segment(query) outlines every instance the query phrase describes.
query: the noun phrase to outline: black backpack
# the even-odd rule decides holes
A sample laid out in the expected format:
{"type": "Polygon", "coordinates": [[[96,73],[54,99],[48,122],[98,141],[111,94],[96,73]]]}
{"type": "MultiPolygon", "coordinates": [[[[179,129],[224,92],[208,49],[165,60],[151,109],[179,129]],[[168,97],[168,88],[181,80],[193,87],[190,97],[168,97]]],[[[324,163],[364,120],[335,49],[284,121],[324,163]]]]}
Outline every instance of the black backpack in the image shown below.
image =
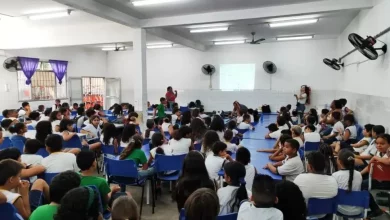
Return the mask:
{"type": "Polygon", "coordinates": [[[271,110],[269,105],[266,104],[261,107],[262,109],[262,113],[271,113],[271,110]]]}

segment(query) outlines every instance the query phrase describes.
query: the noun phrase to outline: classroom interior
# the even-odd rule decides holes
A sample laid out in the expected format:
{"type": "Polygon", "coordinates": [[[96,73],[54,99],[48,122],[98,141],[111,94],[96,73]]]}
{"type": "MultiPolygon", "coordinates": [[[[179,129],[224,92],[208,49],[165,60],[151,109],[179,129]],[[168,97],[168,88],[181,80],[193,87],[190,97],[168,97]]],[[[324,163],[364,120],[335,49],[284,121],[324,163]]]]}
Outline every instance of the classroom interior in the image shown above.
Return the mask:
{"type": "MultiPolygon", "coordinates": [[[[148,104],[158,104],[170,85],[178,94],[176,101],[181,107],[200,99],[206,112],[232,111],[234,100],[251,108],[260,110],[262,105],[269,105],[272,113],[276,113],[284,105],[291,104],[294,109],[297,102],[295,96],[303,84],[311,88],[310,104],[306,106],[306,110],[328,108],[333,100],[344,98],[348,100],[348,108],[353,110],[356,121],[362,126],[369,123],[383,125],[388,133],[390,128],[390,94],[387,89],[390,82],[390,56],[381,49],[390,43],[390,34],[386,32],[379,36],[375,45],[378,56],[375,60],[369,59],[353,46],[348,38],[353,32],[364,38],[377,35],[390,27],[390,0],[167,0],[157,4],[136,6],[133,0],[14,0],[0,2],[0,63],[5,63],[14,58],[21,57],[36,58],[40,60],[38,75],[32,76],[32,85],[26,85],[27,78],[20,68],[15,71],[0,67],[0,109],[19,109],[24,101],[29,102],[32,109],[37,109],[40,104],[50,108],[56,99],[70,103],[92,103],[98,100],[106,110],[116,103],[131,103],[140,116],[140,126],[144,130],[148,114],[148,104]],[[58,83],[51,68],[46,69],[49,60],[68,61],[67,68],[62,84],[58,83]],[[215,66],[215,71],[211,76],[202,72],[204,64],[215,66]],[[277,68],[276,73],[268,73],[264,64],[270,60],[277,68]],[[325,64],[326,57],[340,69],[336,70],[325,64]]],[[[154,215],[151,205],[144,204],[142,219],[178,219],[179,213],[167,192],[157,202],[154,215]]],[[[266,126],[276,121],[276,116],[269,115],[256,128],[263,138],[267,130],[266,126]]],[[[268,141],[248,138],[245,142],[271,146],[268,141]]],[[[140,189],[130,188],[136,201],[140,202],[140,189]]]]}

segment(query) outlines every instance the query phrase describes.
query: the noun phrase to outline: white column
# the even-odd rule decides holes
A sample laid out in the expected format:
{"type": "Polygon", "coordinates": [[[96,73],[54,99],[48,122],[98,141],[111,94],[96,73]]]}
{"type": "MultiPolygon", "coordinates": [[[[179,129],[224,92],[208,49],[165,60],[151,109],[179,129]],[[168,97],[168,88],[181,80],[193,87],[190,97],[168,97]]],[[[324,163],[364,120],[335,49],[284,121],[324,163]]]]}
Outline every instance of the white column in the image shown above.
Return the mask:
{"type": "Polygon", "coordinates": [[[135,35],[133,43],[133,47],[135,63],[135,76],[133,81],[134,85],[134,101],[135,111],[143,113],[143,120],[142,125],[146,124],[147,116],[147,84],[146,49],[146,33],[145,29],[135,29],[134,32],[135,35]]]}

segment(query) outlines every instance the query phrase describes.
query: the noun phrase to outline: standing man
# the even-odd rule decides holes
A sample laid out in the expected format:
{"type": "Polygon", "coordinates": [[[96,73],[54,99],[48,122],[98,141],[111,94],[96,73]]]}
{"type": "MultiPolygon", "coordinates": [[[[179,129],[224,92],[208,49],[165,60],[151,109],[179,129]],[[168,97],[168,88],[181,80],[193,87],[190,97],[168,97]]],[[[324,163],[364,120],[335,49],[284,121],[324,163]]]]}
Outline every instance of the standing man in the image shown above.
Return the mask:
{"type": "Polygon", "coordinates": [[[176,97],[177,99],[177,94],[178,96],[176,89],[173,93],[173,90],[171,86],[170,85],[167,89],[167,92],[165,96],[167,101],[169,104],[169,108],[172,109],[173,102],[174,104],[175,102],[176,97]]]}

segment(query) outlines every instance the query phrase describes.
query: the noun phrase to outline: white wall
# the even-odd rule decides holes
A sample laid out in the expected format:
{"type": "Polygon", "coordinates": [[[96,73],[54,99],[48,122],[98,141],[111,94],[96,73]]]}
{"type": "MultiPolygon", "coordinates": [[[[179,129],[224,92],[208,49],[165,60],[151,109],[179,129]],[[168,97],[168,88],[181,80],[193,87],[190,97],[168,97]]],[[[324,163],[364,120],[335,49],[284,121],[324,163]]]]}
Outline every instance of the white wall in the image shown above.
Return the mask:
{"type": "MultiPolygon", "coordinates": [[[[54,48],[36,49],[0,51],[0,63],[2,64],[6,58],[16,56],[22,56],[39,58],[43,60],[54,59],[69,61],[68,68],[68,77],[95,76],[106,77],[106,53],[101,51],[80,48],[78,47],[64,47],[62,48],[54,48]]],[[[17,74],[13,72],[9,72],[3,68],[0,68],[0,109],[11,108],[18,108],[22,105],[18,101],[17,78],[17,74]],[[5,92],[5,84],[9,84],[10,90],[9,92],[5,92]]],[[[52,105],[53,101],[48,102],[31,102],[32,107],[35,108],[40,104],[48,105],[52,105]]]]}
{"type": "MultiPolygon", "coordinates": [[[[148,98],[152,103],[157,103],[160,97],[165,96],[166,86],[171,86],[179,91],[178,102],[183,104],[199,99],[205,104],[206,110],[228,110],[232,108],[232,101],[237,100],[252,107],[257,107],[263,104],[271,104],[274,110],[281,105],[289,103],[294,104],[293,92],[295,92],[304,84],[311,85],[313,92],[313,105],[323,105],[335,98],[337,86],[335,82],[339,77],[339,73],[333,71],[321,63],[322,59],[333,55],[336,50],[336,40],[314,40],[310,41],[304,41],[269,43],[258,45],[242,45],[214,47],[206,52],[202,52],[186,48],[179,48],[147,50],[148,98]],[[223,92],[219,90],[219,64],[239,64],[241,63],[256,63],[255,91],[246,92],[223,92]],[[209,89],[209,77],[200,72],[203,64],[213,64],[218,69],[212,80],[213,91],[209,89]],[[270,90],[270,75],[264,72],[262,65],[267,60],[273,61],[278,66],[278,72],[272,76],[272,90],[270,90]]],[[[133,85],[134,81],[132,65],[133,55],[132,50],[122,52],[108,52],[107,70],[110,76],[122,77],[122,100],[133,102],[133,85]]]]}

